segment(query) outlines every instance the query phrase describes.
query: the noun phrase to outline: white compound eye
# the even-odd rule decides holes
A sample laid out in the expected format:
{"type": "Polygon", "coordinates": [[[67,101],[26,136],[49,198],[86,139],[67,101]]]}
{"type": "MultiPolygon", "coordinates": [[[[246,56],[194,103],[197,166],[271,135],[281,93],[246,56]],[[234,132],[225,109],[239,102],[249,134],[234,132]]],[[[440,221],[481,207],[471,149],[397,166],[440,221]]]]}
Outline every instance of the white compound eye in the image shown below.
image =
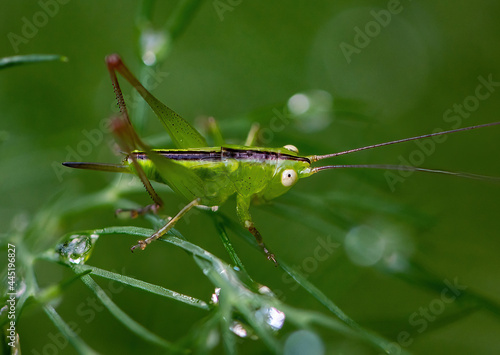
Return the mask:
{"type": "Polygon", "coordinates": [[[287,169],[282,172],[282,174],[281,181],[283,186],[288,187],[293,185],[297,180],[297,174],[295,170],[291,169],[287,169]]]}
{"type": "Polygon", "coordinates": [[[288,150],[293,152],[298,153],[299,151],[297,147],[293,145],[286,145],[282,148],[284,148],[288,150]]]}

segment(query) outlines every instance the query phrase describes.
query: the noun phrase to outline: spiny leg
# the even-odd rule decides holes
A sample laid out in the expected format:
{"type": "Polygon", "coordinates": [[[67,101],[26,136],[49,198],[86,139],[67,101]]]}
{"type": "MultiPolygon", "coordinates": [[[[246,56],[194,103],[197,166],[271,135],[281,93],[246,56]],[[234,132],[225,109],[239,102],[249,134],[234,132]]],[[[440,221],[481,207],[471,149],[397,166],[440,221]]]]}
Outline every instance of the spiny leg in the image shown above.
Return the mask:
{"type": "Polygon", "coordinates": [[[260,233],[255,227],[253,222],[246,220],[245,223],[246,228],[253,234],[259,246],[264,252],[265,253],[268,260],[272,261],[275,265],[276,266],[278,266],[278,262],[277,262],[274,254],[269,251],[263,241],[263,239],[260,233]]]}
{"type": "Polygon", "coordinates": [[[207,142],[195,128],[170,108],[166,106],[155,97],[145,88],[125,65],[121,59],[117,54],[113,54],[106,57],[106,63],[115,87],[115,91],[120,107],[125,105],[116,77],[116,72],[118,72],[133,86],[144,99],[162,122],[177,148],[184,148],[189,149],[207,146],[207,142]]]}
{"type": "Polygon", "coordinates": [[[155,233],[146,239],[144,240],[139,240],[137,245],[133,246],[131,249],[132,252],[137,248],[144,250],[148,244],[161,237],[167,233],[175,224],[179,220],[191,209],[196,206],[200,204],[200,200],[201,199],[197,198],[188,204],[172,218],[161,228],[155,233]]]}
{"type": "Polygon", "coordinates": [[[273,253],[270,252],[264,243],[262,237],[260,233],[256,228],[252,220],[252,218],[249,212],[250,202],[250,198],[241,195],[237,195],[237,213],[241,223],[244,225],[255,238],[257,243],[266,255],[267,259],[273,261],[275,266],[279,266],[273,253]]]}
{"type": "Polygon", "coordinates": [[[136,159],[132,152],[138,145],[144,148],[145,144],[139,138],[132,127],[122,92],[119,85],[113,63],[113,59],[106,58],[108,68],[121,114],[120,116],[112,120],[111,129],[118,139],[121,149],[128,154],[128,156],[132,161],[135,170],[139,178],[145,187],[148,193],[154,202],[154,204],[138,209],[125,209],[117,210],[116,214],[125,211],[130,212],[133,218],[151,211],[155,212],[163,206],[163,202],[152,186],[144,171],[136,159]]]}
{"type": "Polygon", "coordinates": [[[123,212],[130,212],[132,218],[142,215],[150,211],[157,212],[164,204],[162,200],[154,189],[141,166],[137,161],[135,157],[132,153],[132,147],[135,146],[135,142],[139,142],[140,145],[144,145],[136,135],[135,132],[127,119],[122,117],[117,117],[112,122],[112,128],[113,132],[118,139],[121,149],[128,154],[129,159],[131,160],[137,175],[143,184],[154,203],[139,209],[120,209],[116,211],[116,214],[123,212]]]}

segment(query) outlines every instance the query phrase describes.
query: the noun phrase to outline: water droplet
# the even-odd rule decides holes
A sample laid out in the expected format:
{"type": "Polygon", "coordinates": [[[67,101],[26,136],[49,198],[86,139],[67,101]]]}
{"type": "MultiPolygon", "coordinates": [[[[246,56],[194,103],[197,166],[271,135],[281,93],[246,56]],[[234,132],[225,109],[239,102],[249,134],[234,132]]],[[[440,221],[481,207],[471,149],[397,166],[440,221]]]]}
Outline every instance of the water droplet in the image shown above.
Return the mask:
{"type": "Polygon", "coordinates": [[[333,101],[332,97],[328,92],[320,90],[312,90],[306,92],[294,94],[287,102],[287,107],[290,112],[291,117],[293,117],[295,125],[302,131],[309,132],[313,132],[321,130],[328,126],[331,122],[333,117],[332,109],[333,105],[333,101]]]}
{"type": "Polygon", "coordinates": [[[320,337],[316,334],[310,331],[306,330],[300,330],[292,333],[287,339],[285,343],[284,350],[284,355],[299,355],[303,354],[314,355],[323,355],[325,352],[325,348],[323,343],[320,337]]]}
{"type": "Polygon", "coordinates": [[[280,311],[274,307],[266,307],[258,310],[255,315],[257,319],[263,320],[274,330],[278,330],[282,328],[284,324],[285,316],[284,312],[280,311]]]}
{"type": "Polygon", "coordinates": [[[3,306],[0,310],[0,316],[3,316],[3,314],[7,314],[8,310],[9,307],[7,305],[3,306]]]}
{"type": "Polygon", "coordinates": [[[270,307],[268,313],[268,323],[274,330],[278,330],[282,328],[284,324],[285,318],[285,313],[273,307],[270,307]]]}
{"type": "Polygon", "coordinates": [[[242,338],[248,338],[252,340],[256,340],[260,338],[255,334],[255,333],[251,327],[247,324],[239,320],[234,320],[231,325],[229,329],[236,335],[242,338]]]}
{"type": "Polygon", "coordinates": [[[265,295],[273,296],[274,298],[274,293],[272,292],[270,288],[264,285],[261,285],[258,289],[259,293],[265,295]]]}
{"type": "Polygon", "coordinates": [[[385,266],[392,272],[403,272],[409,268],[410,266],[408,258],[404,255],[400,253],[395,252],[389,256],[384,259],[385,263],[385,266]]]}
{"type": "Polygon", "coordinates": [[[215,288],[214,292],[211,297],[211,300],[213,304],[218,304],[219,300],[219,297],[221,288],[215,288]]]}
{"type": "Polygon", "coordinates": [[[16,298],[18,298],[18,299],[26,292],[27,288],[26,282],[24,280],[20,280],[19,282],[18,280],[16,291],[16,298]]]}
{"type": "Polygon", "coordinates": [[[90,257],[93,247],[99,236],[97,235],[70,235],[61,243],[57,245],[56,250],[59,254],[61,259],[66,262],[74,264],[83,264],[90,257]]]}
{"type": "Polygon", "coordinates": [[[288,107],[291,113],[296,114],[294,115],[299,115],[303,114],[309,110],[311,103],[309,99],[306,95],[302,93],[299,93],[294,95],[289,99],[288,103],[288,107]]]}
{"type": "Polygon", "coordinates": [[[156,60],[156,55],[153,51],[149,50],[150,51],[146,51],[142,56],[142,59],[145,65],[150,66],[154,65],[156,63],[157,59],[156,60]]]}
{"type": "Polygon", "coordinates": [[[218,331],[214,329],[210,331],[206,339],[206,341],[205,343],[206,349],[212,349],[217,346],[220,340],[220,336],[218,331]]]}
{"type": "Polygon", "coordinates": [[[345,249],[348,256],[355,264],[363,266],[370,266],[375,264],[380,261],[384,253],[385,244],[383,239],[376,230],[367,226],[359,226],[350,230],[345,239],[345,249]]]}
{"type": "Polygon", "coordinates": [[[408,267],[408,259],[414,251],[414,244],[407,232],[403,229],[380,220],[370,222],[370,226],[366,225],[358,226],[354,228],[346,235],[345,242],[345,249],[348,256],[354,263],[363,266],[371,266],[377,264],[394,271],[402,271],[408,267]]]}
{"type": "Polygon", "coordinates": [[[241,322],[238,321],[234,321],[230,327],[230,330],[237,335],[242,338],[244,338],[248,336],[248,332],[247,331],[241,322]]]}
{"type": "Polygon", "coordinates": [[[143,32],[141,36],[140,41],[142,52],[142,60],[145,65],[150,66],[155,65],[161,56],[165,54],[168,42],[168,39],[164,32],[165,31],[159,31],[149,30],[143,32]]]}

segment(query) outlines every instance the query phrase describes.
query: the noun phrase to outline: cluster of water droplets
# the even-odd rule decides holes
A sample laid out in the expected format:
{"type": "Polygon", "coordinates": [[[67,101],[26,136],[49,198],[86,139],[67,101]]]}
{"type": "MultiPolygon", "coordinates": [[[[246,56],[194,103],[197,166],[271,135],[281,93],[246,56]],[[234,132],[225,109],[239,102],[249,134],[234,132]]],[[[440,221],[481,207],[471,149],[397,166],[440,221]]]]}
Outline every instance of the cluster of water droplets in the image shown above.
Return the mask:
{"type": "MultiPolygon", "coordinates": [[[[283,326],[286,318],[285,313],[274,307],[267,304],[256,309],[254,313],[255,318],[258,322],[265,323],[274,331],[280,330],[283,326]]],[[[258,337],[250,326],[245,321],[235,317],[231,324],[230,329],[233,333],[242,338],[249,338],[254,340],[258,340],[258,337]]],[[[212,304],[218,304],[221,290],[220,288],[216,288],[211,297],[212,304]]],[[[261,286],[259,289],[259,293],[266,295],[273,295],[272,291],[267,286],[261,286]]]]}

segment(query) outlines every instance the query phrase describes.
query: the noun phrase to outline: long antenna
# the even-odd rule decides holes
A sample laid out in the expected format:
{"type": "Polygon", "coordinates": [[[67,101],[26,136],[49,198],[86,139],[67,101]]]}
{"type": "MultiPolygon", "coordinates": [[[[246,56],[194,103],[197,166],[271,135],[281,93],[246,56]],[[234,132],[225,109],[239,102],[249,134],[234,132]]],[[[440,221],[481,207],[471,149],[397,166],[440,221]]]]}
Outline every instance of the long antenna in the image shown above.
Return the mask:
{"type": "Polygon", "coordinates": [[[455,172],[443,170],[422,168],[411,166],[400,165],[380,164],[363,164],[361,165],[330,165],[326,166],[316,167],[312,169],[312,173],[316,173],[322,170],[332,169],[351,168],[361,168],[378,169],[387,170],[410,171],[418,171],[432,173],[443,174],[474,179],[481,180],[500,181],[500,177],[496,177],[460,172],[455,172]]]}
{"type": "Polygon", "coordinates": [[[478,125],[467,127],[455,129],[447,131],[439,132],[408,138],[387,142],[376,144],[335,153],[323,155],[316,155],[307,157],[313,162],[323,159],[334,157],[351,153],[389,145],[420,139],[441,135],[459,132],[498,125],[500,125],[500,121],[496,122],[478,125]]]}

